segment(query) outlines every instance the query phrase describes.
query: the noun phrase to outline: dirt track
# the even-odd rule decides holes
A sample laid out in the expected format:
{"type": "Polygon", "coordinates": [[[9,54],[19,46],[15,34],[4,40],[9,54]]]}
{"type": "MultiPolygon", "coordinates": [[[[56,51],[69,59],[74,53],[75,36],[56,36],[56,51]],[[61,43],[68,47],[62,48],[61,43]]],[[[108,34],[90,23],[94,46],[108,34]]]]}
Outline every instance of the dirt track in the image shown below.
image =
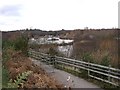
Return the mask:
{"type": "Polygon", "coordinates": [[[53,69],[52,67],[41,62],[33,59],[31,59],[34,63],[41,66],[46,72],[57,80],[65,86],[71,86],[73,88],[97,88],[101,90],[103,90],[99,88],[101,87],[98,87],[98,86],[91,83],[83,79],[70,74],[71,73],[68,73],[64,71],[56,69],[53,69]],[[67,79],[70,75],[70,79],[67,83],[67,79]]]}

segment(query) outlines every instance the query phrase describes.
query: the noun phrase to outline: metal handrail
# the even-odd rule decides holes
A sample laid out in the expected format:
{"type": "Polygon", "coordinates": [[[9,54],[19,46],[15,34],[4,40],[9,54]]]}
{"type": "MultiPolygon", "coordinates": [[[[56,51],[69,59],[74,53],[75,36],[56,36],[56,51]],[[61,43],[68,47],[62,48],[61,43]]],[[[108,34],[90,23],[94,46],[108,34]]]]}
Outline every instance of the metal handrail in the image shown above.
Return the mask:
{"type": "MultiPolygon", "coordinates": [[[[120,80],[120,69],[112,68],[114,67],[109,67],[97,64],[86,62],[78,60],[67,58],[55,56],[56,61],[55,62],[71,66],[76,68],[80,68],[86,70],[88,70],[95,73],[103,75],[109,77],[119,80],[120,80]]],[[[48,62],[46,61],[50,59],[50,55],[48,54],[41,53],[36,51],[31,50],[30,49],[28,53],[31,55],[31,53],[34,58],[38,58],[38,60],[41,56],[44,57],[45,57],[45,61],[48,62]]],[[[98,80],[101,80],[107,82],[105,83],[110,83],[114,85],[119,86],[117,82],[117,84],[111,81],[107,80],[105,80],[101,78],[94,76],[88,74],[88,76],[92,77],[96,79],[98,78],[98,80]]]]}

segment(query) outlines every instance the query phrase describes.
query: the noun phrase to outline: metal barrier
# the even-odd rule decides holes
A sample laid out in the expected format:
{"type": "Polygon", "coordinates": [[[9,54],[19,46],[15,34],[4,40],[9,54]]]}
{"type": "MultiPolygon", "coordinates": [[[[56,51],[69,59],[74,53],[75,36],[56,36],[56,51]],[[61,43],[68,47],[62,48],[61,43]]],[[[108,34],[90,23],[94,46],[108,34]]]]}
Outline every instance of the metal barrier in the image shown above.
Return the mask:
{"type": "Polygon", "coordinates": [[[61,57],[55,56],[54,60],[55,58],[55,60],[50,61],[51,59],[50,60],[51,56],[47,54],[46,54],[31,50],[29,50],[29,52],[28,52],[30,57],[37,59],[43,62],[50,63],[48,64],[52,64],[54,65],[53,63],[61,64],[63,65],[67,65],[71,67],[74,67],[79,69],[83,69],[88,71],[88,76],[94,78],[98,80],[100,80],[104,82],[109,83],[113,85],[118,86],[120,85],[120,69],[112,68],[110,65],[109,67],[97,64],[95,64],[91,63],[78,60],[76,60],[68,58],[61,57]]]}

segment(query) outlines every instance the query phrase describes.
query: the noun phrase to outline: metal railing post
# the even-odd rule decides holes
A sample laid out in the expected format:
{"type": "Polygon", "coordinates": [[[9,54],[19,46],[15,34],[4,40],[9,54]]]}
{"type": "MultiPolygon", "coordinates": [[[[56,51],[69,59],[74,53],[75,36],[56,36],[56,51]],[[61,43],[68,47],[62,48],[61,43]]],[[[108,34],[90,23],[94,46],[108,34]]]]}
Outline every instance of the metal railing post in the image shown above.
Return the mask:
{"type": "Polygon", "coordinates": [[[110,71],[111,65],[109,65],[108,74],[108,81],[110,81],[110,71]]]}
{"type": "Polygon", "coordinates": [[[51,61],[52,64],[54,68],[55,64],[56,64],[58,65],[59,63],[62,69],[65,67],[69,66],[75,70],[78,69],[82,69],[87,71],[87,75],[90,77],[94,78],[98,80],[105,81],[103,82],[109,83],[116,86],[119,86],[120,83],[118,82],[117,84],[116,80],[120,81],[120,74],[119,76],[120,69],[114,68],[110,66],[112,65],[106,66],[105,66],[97,64],[91,63],[88,59],[88,62],[85,62],[81,60],[81,61],[73,59],[61,57],[54,56],[53,60],[50,61],[50,56],[47,54],[37,53],[39,52],[30,50],[29,52],[29,56],[37,59],[39,58],[37,57],[41,58],[40,54],[41,55],[44,57],[44,61],[49,64],[50,64],[51,61]],[[105,79],[101,78],[101,77],[94,75],[94,73],[102,75],[106,77],[105,79]],[[58,60],[55,60],[56,59],[58,60]]]}
{"type": "Polygon", "coordinates": [[[88,62],[88,78],[90,74],[89,65],[89,60],[88,62]]]}

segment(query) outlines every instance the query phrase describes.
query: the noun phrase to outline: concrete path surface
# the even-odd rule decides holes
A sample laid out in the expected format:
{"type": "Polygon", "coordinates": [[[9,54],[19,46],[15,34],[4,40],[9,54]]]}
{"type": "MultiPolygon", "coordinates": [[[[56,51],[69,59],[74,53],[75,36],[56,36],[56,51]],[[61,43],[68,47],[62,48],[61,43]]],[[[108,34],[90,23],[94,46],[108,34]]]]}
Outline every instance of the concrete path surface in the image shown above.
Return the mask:
{"type": "Polygon", "coordinates": [[[66,87],[71,86],[69,87],[76,88],[97,88],[97,90],[99,89],[100,90],[104,90],[102,89],[96,85],[83,79],[78,77],[66,72],[61,70],[55,69],[51,66],[49,65],[47,65],[37,60],[33,59],[31,59],[33,62],[45,70],[50,76],[54,77],[57,81],[61,83],[66,87]]]}

